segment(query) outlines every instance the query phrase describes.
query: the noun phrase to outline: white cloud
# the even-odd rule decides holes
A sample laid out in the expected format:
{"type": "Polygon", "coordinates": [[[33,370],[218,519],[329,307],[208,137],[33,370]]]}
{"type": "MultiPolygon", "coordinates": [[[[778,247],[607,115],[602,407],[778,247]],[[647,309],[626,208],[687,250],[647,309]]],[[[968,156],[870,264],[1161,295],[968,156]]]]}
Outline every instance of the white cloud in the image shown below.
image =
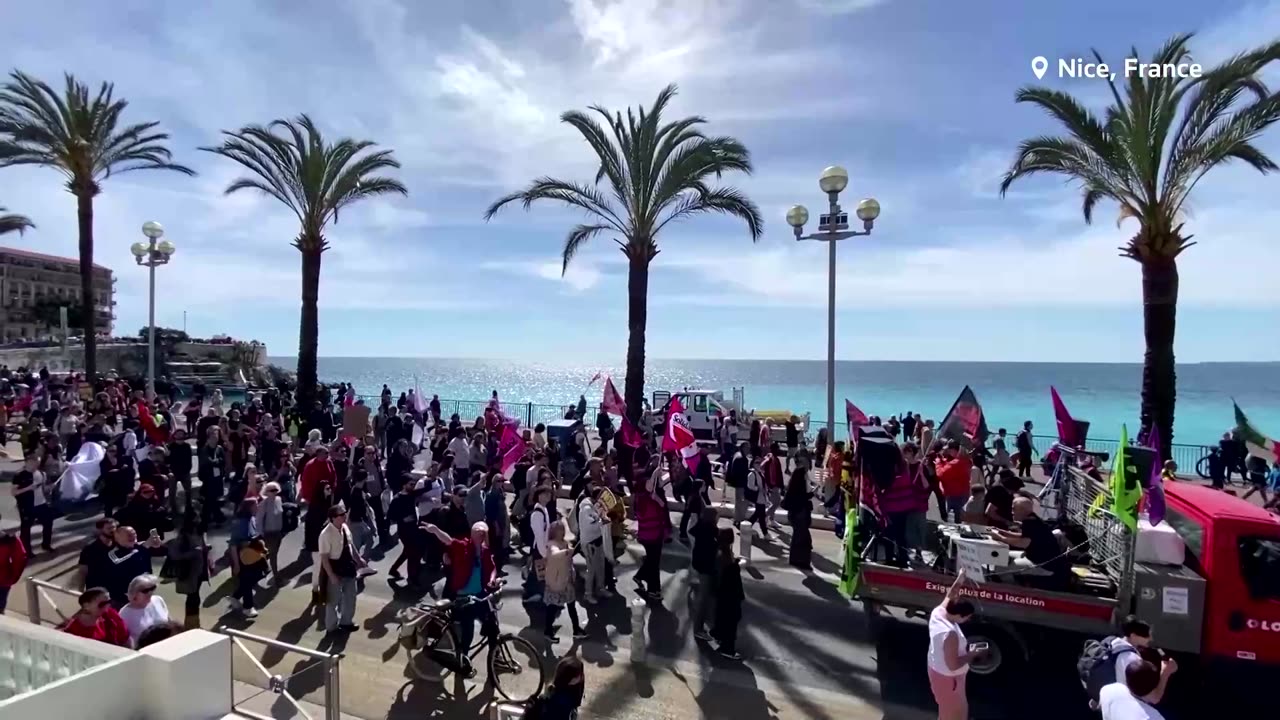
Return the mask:
{"type": "Polygon", "coordinates": [[[829,14],[839,14],[857,12],[871,8],[886,2],[888,0],[795,0],[796,4],[803,8],[829,14]]]}
{"type": "Polygon", "coordinates": [[[522,276],[537,278],[559,284],[566,292],[579,293],[595,288],[603,276],[595,263],[586,258],[579,256],[569,266],[562,274],[563,266],[561,260],[539,260],[535,259],[507,261],[490,261],[482,264],[480,268],[522,276]]]}

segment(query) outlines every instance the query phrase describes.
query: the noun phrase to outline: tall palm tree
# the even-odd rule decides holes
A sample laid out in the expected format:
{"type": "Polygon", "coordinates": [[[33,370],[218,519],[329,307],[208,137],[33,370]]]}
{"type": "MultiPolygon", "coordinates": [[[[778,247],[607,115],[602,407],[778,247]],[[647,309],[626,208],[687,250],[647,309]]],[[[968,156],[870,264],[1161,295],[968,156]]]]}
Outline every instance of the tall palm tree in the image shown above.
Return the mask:
{"type": "MultiPolygon", "coordinates": [[[[1032,138],[1023,142],[1001,185],[1002,196],[1016,180],[1037,173],[1057,174],[1077,182],[1083,191],[1083,216],[1088,224],[1099,201],[1108,200],[1119,205],[1119,222],[1133,217],[1139,229],[1120,249],[1121,255],[1141,265],[1145,347],[1140,420],[1144,428],[1158,427],[1166,459],[1171,448],[1176,392],[1174,345],[1179,276],[1177,262],[1183,251],[1195,244],[1184,230],[1184,206],[1191,192],[1207,171],[1237,159],[1264,174],[1277,169],[1276,163],[1253,144],[1260,134],[1280,117],[1280,95],[1271,93],[1257,77],[1263,66],[1280,56],[1279,43],[1232,57],[1197,78],[1129,76],[1124,93],[1111,81],[1112,103],[1101,120],[1071,95],[1036,86],[1020,89],[1015,99],[1041,107],[1066,128],[1065,136],[1032,138]]],[[[1189,35],[1176,35],[1154,54],[1151,63],[1162,66],[1190,63],[1189,35]]],[[[1137,60],[1136,48],[1129,57],[1137,60]]]]}
{"type": "Polygon", "coordinates": [[[15,214],[5,214],[6,208],[0,206],[0,234],[4,234],[16,231],[21,234],[27,229],[31,229],[35,227],[33,222],[28,218],[24,216],[15,214]]]}
{"type": "Polygon", "coordinates": [[[373,142],[343,138],[328,144],[313,121],[305,113],[293,120],[275,120],[266,126],[250,125],[235,131],[224,131],[221,146],[200,148],[237,162],[249,171],[249,176],[234,180],[225,190],[226,195],[245,189],[256,190],[283,203],[297,216],[302,226],[292,245],[300,251],[302,264],[302,295],[297,375],[300,407],[308,408],[317,393],[318,301],[322,256],[329,246],[324,234],[327,225],[338,220],[339,212],[359,200],[390,193],[406,195],[408,191],[400,181],[375,174],[381,171],[400,167],[389,149],[364,152],[376,146],[373,142]]]}
{"type": "Polygon", "coordinates": [[[125,125],[120,121],[128,101],[114,98],[114,85],[104,82],[92,96],[88,86],[67,73],[62,94],[45,83],[16,70],[0,89],[0,167],[31,165],[50,167],[64,174],[67,189],[77,200],[81,300],[90,310],[83,318],[85,372],[92,379],[96,374],[96,307],[94,289],[93,199],[101,192],[101,182],[111,175],[138,170],[162,169],[194,176],[193,170],[172,162],[171,153],[165,146],[169,134],[159,131],[157,122],[125,125]]]}
{"type": "Polygon", "coordinates": [[[519,200],[527,211],[534,201],[549,200],[585,211],[591,218],[569,230],[562,252],[562,274],[583,245],[601,232],[618,235],[614,239],[628,260],[628,348],[624,396],[629,417],[638,422],[644,390],[645,336],[647,321],[647,293],[650,264],[659,252],[657,236],[669,223],[702,213],[715,212],[742,218],[754,243],[762,235],[763,223],[757,206],[740,191],[730,187],[710,187],[710,183],[730,171],[752,172],[749,153],[742,143],[731,137],[705,135],[698,127],[707,121],[699,115],[664,123],[661,116],[678,89],[672,84],[661,90],[651,108],[614,114],[599,105],[590,108],[608,126],[609,132],[587,112],[566,111],[560,119],[579,131],[601,163],[592,184],[543,177],[534,180],[526,189],[500,198],[484,213],[487,221],[508,204],[519,200]]]}

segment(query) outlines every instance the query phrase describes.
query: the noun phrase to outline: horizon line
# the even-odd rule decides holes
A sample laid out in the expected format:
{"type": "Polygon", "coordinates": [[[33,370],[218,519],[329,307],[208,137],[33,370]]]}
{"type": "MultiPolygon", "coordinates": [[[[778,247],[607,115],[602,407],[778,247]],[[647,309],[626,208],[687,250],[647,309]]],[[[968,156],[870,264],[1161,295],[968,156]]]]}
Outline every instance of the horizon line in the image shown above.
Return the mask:
{"type": "MultiPolygon", "coordinates": [[[[1144,366],[1142,361],[1116,361],[986,360],[955,359],[941,360],[895,359],[837,359],[837,363],[881,364],[885,363],[906,364],[974,364],[1001,365],[1091,365],[1144,366]]],[[[414,355],[410,356],[388,355],[318,355],[317,360],[433,360],[499,362],[519,362],[533,364],[554,365],[563,363],[495,357],[414,355]]],[[[737,358],[715,357],[648,357],[645,361],[672,362],[771,362],[826,363],[826,358],[737,358]]],[[[1274,360],[1212,360],[1177,362],[1175,366],[1210,365],[1280,365],[1280,359],[1274,360]]],[[[266,361],[287,360],[296,361],[297,356],[268,356],[266,361]]],[[[589,367],[593,364],[589,361],[579,361],[572,363],[589,367]]],[[[613,361],[600,361],[605,367],[613,361]]],[[[618,367],[626,367],[625,358],[618,367]]]]}

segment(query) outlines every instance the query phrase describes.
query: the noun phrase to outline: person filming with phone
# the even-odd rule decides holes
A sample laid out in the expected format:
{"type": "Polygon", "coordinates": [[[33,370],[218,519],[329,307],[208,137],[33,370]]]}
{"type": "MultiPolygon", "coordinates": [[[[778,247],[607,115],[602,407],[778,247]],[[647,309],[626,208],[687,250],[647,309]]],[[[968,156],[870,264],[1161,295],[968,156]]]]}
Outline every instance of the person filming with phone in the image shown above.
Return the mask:
{"type": "Polygon", "coordinates": [[[975,609],[971,601],[960,598],[960,589],[967,579],[962,569],[940,604],[931,611],[928,624],[929,640],[927,663],[931,689],[939,709],[938,720],[967,720],[969,716],[965,682],[971,661],[983,655],[989,650],[985,643],[969,644],[960,626],[974,615],[975,609]]]}

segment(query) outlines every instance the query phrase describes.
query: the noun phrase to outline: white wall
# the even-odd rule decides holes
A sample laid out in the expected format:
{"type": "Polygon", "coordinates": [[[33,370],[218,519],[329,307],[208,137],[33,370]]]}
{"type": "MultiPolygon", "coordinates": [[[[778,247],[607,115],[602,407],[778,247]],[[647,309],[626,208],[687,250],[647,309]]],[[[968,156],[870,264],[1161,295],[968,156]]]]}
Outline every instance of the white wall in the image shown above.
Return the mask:
{"type": "MultiPolygon", "coordinates": [[[[117,648],[31,625],[24,626],[40,633],[53,633],[56,637],[43,637],[52,644],[62,645],[69,641],[87,643],[83,648],[87,653],[120,654],[84,671],[0,702],[0,720],[52,719],[87,717],[129,720],[204,720],[223,717],[230,713],[232,704],[231,643],[227,636],[200,630],[188,631],[138,652],[117,648]]],[[[0,633],[16,629],[0,624],[0,633]]]]}

